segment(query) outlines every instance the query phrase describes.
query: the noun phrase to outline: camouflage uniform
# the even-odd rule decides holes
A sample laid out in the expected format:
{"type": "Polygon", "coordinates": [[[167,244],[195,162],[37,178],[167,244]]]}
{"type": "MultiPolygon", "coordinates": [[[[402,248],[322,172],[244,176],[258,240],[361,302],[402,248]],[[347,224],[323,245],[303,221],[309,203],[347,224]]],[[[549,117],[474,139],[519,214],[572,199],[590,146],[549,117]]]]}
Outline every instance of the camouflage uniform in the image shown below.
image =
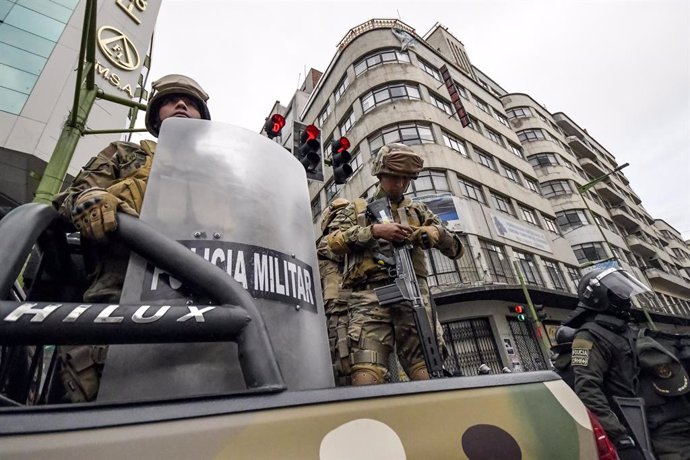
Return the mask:
{"type": "MultiPolygon", "coordinates": [[[[428,376],[411,306],[405,303],[383,307],[379,305],[373,289],[393,283],[387,268],[376,262],[375,253],[391,256],[390,243],[374,238],[372,234],[372,222],[366,212],[366,202],[360,198],[339,211],[329,226],[328,242],[331,250],[336,254],[344,257],[345,263],[343,287],[352,289],[349,306],[350,312],[348,331],[351,347],[350,360],[353,383],[358,373],[368,374],[369,383],[382,383],[387,376],[389,353],[396,347],[401,365],[411,379],[419,379],[428,376]]],[[[390,203],[395,222],[400,223],[402,213],[411,227],[432,226],[436,228],[439,238],[435,246],[448,257],[457,258],[462,255],[462,246],[459,238],[445,229],[439,218],[422,203],[403,198],[399,203],[390,203]]],[[[374,174],[386,174],[415,177],[421,167],[421,159],[409,147],[399,144],[382,147],[375,160],[374,174]],[[399,169],[391,174],[385,169],[387,155],[399,152],[416,156],[420,161],[416,173],[403,174],[406,158],[397,158],[399,169]]],[[[426,278],[428,274],[423,250],[419,243],[415,243],[411,256],[430,322],[433,325],[426,278]]],[[[441,343],[439,349],[443,348],[441,325],[436,321],[437,335],[441,343]]],[[[384,197],[385,192],[380,186],[373,199],[384,197]]]]}
{"type": "MultiPolygon", "coordinates": [[[[129,250],[123,245],[102,234],[93,239],[95,233],[87,231],[88,214],[108,203],[116,203],[117,210],[139,216],[157,142],[144,139],[139,145],[127,142],[113,142],[87,163],[69,188],[55,197],[53,203],[62,215],[73,223],[81,233],[85,256],[93,262],[94,270],[89,276],[91,284],[82,297],[85,302],[104,303],[119,303],[129,258],[129,250]],[[90,201],[88,208],[84,199],[88,193],[101,198],[90,201]]],[[[107,345],[60,346],[57,351],[60,358],[62,380],[69,399],[74,402],[92,401],[96,397],[107,351],[107,345]]],[[[168,102],[169,97],[187,98],[192,100],[202,119],[210,120],[210,114],[206,103],[208,96],[195,81],[183,75],[166,75],[152,84],[152,94],[145,117],[146,127],[157,138],[161,122],[161,107],[168,102]]],[[[115,218],[111,211],[111,221],[110,229],[116,228],[115,218]]],[[[105,212],[101,208],[98,212],[105,221],[105,212]]]]}
{"type": "Polygon", "coordinates": [[[349,362],[349,342],[347,334],[347,328],[349,323],[348,308],[348,300],[350,291],[342,289],[342,268],[343,258],[333,253],[328,246],[326,238],[328,226],[337,211],[345,207],[349,202],[342,198],[336,198],[324,212],[321,226],[323,234],[317,243],[317,251],[327,325],[329,342],[336,385],[341,386],[349,384],[350,367],[349,362]]]}

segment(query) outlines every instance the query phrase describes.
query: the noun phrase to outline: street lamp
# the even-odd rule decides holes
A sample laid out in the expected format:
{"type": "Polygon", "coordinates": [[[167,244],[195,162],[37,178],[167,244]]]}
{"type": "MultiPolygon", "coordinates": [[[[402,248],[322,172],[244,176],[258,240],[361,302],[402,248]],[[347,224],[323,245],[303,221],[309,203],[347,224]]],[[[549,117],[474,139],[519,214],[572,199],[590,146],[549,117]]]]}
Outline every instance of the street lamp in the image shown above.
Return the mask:
{"type": "MultiPolygon", "coordinates": [[[[593,214],[584,193],[585,192],[595,185],[607,179],[610,175],[623,169],[629,165],[629,163],[624,163],[611,171],[577,188],[588,211],[593,214]]],[[[595,224],[607,246],[611,257],[597,261],[581,265],[581,268],[588,267],[595,264],[611,260],[618,261],[618,258],[615,253],[611,244],[596,218],[594,218],[595,224]]],[[[656,327],[649,314],[641,303],[640,306],[651,329],[656,331],[656,327]]],[[[647,278],[647,282],[651,287],[651,284],[647,278]]],[[[647,277],[643,272],[643,276],[647,277]]]]}

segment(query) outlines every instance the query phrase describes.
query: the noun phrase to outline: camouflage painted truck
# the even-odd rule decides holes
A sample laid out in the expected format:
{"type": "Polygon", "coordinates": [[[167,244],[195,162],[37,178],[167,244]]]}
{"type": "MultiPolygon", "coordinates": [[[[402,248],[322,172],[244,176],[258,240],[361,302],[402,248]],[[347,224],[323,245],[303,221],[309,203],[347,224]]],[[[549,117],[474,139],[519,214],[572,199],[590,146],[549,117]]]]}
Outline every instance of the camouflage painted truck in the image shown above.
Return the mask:
{"type": "MultiPolygon", "coordinates": [[[[140,219],[121,214],[114,237],[132,250],[120,305],[81,303],[89,262],[78,236],[49,204],[33,203],[17,207],[0,221],[0,459],[150,458],[311,459],[617,459],[616,453],[600,426],[558,374],[548,371],[446,378],[363,387],[334,387],[313,235],[311,209],[304,168],[288,151],[266,138],[243,129],[214,121],[169,119],[163,124],[140,219]],[[96,402],[76,404],[63,403],[57,346],[105,344],[110,345],[96,402]]],[[[79,68],[76,102],[55,153],[67,144],[73,149],[95,96],[113,100],[93,85],[93,73],[79,68]]],[[[94,64],[87,48],[84,62],[94,64]]]]}

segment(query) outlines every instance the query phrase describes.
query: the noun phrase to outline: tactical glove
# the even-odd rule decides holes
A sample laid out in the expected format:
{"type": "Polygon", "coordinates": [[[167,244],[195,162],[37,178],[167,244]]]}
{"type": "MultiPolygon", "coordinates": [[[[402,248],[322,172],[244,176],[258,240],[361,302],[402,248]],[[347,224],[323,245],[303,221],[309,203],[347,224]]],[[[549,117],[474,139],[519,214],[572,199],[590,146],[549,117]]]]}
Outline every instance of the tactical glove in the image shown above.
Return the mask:
{"type": "Polygon", "coordinates": [[[139,215],[129,205],[115,196],[103,189],[99,188],[92,188],[83,192],[76,198],[74,206],[72,210],[72,221],[75,226],[81,233],[85,237],[96,240],[100,240],[104,238],[106,233],[114,231],[117,227],[116,213],[118,208],[122,211],[137,217],[139,215]]]}
{"type": "Polygon", "coordinates": [[[436,246],[438,243],[440,238],[440,234],[438,228],[434,226],[426,226],[416,227],[412,226],[413,231],[409,238],[412,243],[416,243],[420,245],[425,249],[429,249],[436,246]]]}

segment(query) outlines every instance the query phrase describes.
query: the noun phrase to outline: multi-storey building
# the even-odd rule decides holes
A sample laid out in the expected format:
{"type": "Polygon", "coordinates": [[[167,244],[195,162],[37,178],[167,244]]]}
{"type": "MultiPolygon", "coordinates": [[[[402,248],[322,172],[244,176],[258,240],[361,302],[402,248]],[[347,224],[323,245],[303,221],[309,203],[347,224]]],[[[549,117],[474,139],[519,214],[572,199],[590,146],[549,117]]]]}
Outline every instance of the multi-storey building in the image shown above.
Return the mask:
{"type": "Polygon", "coordinates": [[[617,262],[655,289],[657,300],[651,298],[643,305],[662,329],[681,330],[690,318],[690,250],[671,226],[648,215],[622,171],[611,173],[618,165],[613,155],[563,113],[551,113],[527,94],[509,93],[473,65],[462,43],[439,23],[421,38],[411,27],[398,20],[373,19],[354,28],[345,35],[325,72],[312,71],[286,108],[277,102],[271,111],[286,115],[288,128],[275,140],[292,149],[292,119],[314,124],[321,129],[324,155],[328,159],[330,141],[345,135],[351,142],[353,174],[344,185],[335,184],[330,167],[324,170],[324,182],[309,181],[315,232],[318,236],[321,212],[335,196],[350,198],[371,196],[377,179],[370,174],[370,159],[381,146],[394,141],[411,145],[425,160],[425,169],[407,192],[416,199],[422,199],[441,212],[451,228],[461,231],[466,251],[459,261],[450,261],[434,249],[427,252],[429,280],[452,353],[447,366],[472,375],[483,362],[496,372],[505,366],[525,370],[544,369],[546,355],[540,352],[531,323],[518,321],[510,307],[527,303],[516,270],[523,275],[533,303],[545,306],[549,336],[577,304],[576,287],[582,271],[601,261],[617,262]],[[439,71],[447,65],[469,117],[470,125],[464,128],[453,108],[439,71]],[[610,173],[611,179],[590,186],[592,180],[610,173]]]}
{"type": "MultiPolygon", "coordinates": [[[[52,153],[69,112],[72,108],[85,9],[87,0],[59,0],[43,1],[0,1],[0,206],[12,206],[31,201],[41,176],[52,153]]],[[[96,69],[95,84],[108,93],[121,97],[134,98],[142,94],[148,72],[148,51],[160,3],[129,0],[98,2],[97,20],[96,69]]],[[[88,129],[110,129],[125,128],[129,111],[128,107],[97,100],[89,115],[88,129]]],[[[118,134],[85,136],[80,141],[67,173],[72,175],[109,142],[120,139],[118,134]]]]}

